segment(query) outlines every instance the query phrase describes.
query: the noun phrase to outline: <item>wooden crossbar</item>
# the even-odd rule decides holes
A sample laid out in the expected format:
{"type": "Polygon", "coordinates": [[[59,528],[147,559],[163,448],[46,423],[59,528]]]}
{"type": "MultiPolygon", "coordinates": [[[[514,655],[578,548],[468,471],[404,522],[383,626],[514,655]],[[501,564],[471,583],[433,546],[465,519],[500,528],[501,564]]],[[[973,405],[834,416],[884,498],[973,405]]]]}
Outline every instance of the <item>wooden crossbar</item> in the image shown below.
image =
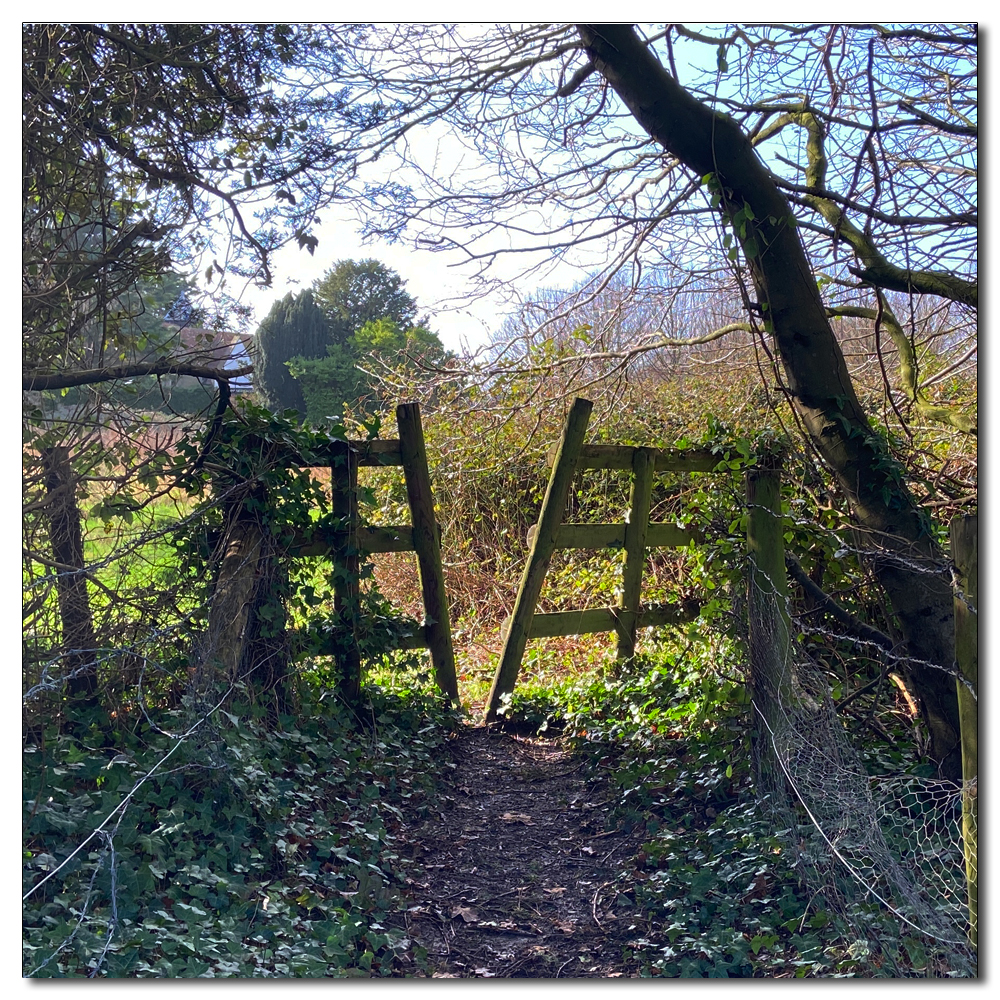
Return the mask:
{"type": "MultiPolygon", "coordinates": [[[[400,440],[380,439],[368,441],[350,441],[349,445],[355,456],[356,464],[360,467],[402,466],[403,462],[400,447],[400,440]]],[[[295,463],[301,467],[326,467],[332,465],[339,453],[338,442],[327,451],[310,458],[299,455],[295,463]]]]}
{"type": "MultiPolygon", "coordinates": [[[[428,626],[419,626],[411,635],[398,635],[386,647],[396,650],[411,650],[428,648],[431,640],[428,631],[428,626]]],[[[324,637],[315,651],[315,655],[340,655],[343,649],[342,637],[336,633],[330,633],[324,637]]]]}
{"type": "MultiPolygon", "coordinates": [[[[647,449],[654,453],[654,472],[714,472],[722,459],[717,455],[706,449],[647,449]]],[[[591,444],[582,446],[576,468],[590,470],[632,470],[636,446],[591,444]]],[[[555,451],[549,451],[547,459],[550,468],[554,462],[555,451]]]]}
{"type": "MultiPolygon", "coordinates": [[[[625,547],[626,524],[598,524],[564,523],[557,530],[555,547],[559,549],[587,549],[594,550],[625,547]]],[[[669,523],[651,522],[648,526],[645,542],[646,548],[671,547],[685,547],[692,542],[699,543],[704,542],[704,534],[694,529],[684,529],[669,523]]],[[[533,541],[536,526],[529,528],[527,539],[530,547],[533,541]]]]}
{"type": "MultiPolygon", "coordinates": [[[[362,526],[357,529],[354,538],[358,552],[366,554],[375,554],[393,552],[411,552],[416,550],[413,538],[413,527],[409,525],[399,526],[362,526]]],[[[298,529],[288,547],[289,554],[293,556],[326,556],[332,554],[345,533],[339,529],[298,529]]],[[[440,527],[437,532],[440,539],[440,527]]]]}
{"type": "MultiPolygon", "coordinates": [[[[528,639],[615,632],[627,634],[638,628],[659,627],[688,622],[697,618],[701,608],[700,601],[688,600],[678,604],[643,605],[636,614],[620,608],[599,608],[534,614],[529,629],[528,639]]],[[[504,631],[509,627],[509,618],[504,624],[504,631]]]]}

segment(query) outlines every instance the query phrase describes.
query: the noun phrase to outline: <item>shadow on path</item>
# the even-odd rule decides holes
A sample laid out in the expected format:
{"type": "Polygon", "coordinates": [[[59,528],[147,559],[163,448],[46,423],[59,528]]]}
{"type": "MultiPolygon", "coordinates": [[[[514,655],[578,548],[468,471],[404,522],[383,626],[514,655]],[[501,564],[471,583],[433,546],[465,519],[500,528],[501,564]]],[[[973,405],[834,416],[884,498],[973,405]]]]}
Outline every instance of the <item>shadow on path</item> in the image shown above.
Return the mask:
{"type": "Polygon", "coordinates": [[[411,944],[407,976],[429,975],[438,978],[518,977],[539,978],[602,978],[636,975],[628,943],[641,936],[645,922],[629,897],[616,893],[616,876],[627,868],[642,844],[642,829],[630,833],[611,826],[610,801],[613,789],[589,757],[569,752],[558,740],[521,739],[495,729],[468,727],[449,744],[450,759],[441,759],[440,793],[424,817],[406,816],[400,852],[417,860],[419,874],[409,881],[405,925],[411,944]]]}

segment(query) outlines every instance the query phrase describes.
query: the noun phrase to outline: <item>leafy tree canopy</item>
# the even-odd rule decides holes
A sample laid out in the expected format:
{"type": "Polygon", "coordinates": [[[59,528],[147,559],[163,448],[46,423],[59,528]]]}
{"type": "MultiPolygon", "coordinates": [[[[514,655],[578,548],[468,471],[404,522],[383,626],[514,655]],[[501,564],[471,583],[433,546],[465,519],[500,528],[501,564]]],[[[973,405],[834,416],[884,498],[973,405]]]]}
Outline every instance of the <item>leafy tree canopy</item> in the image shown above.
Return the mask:
{"type": "Polygon", "coordinates": [[[175,269],[202,273],[216,300],[239,278],[269,284],[271,253],[290,241],[312,252],[318,241],[311,231],[317,212],[332,198],[342,164],[349,165],[332,123],[344,116],[365,118],[364,101],[351,103],[336,82],[340,41],[324,26],[269,24],[27,24],[23,25],[22,279],[26,374],[102,365],[130,357],[139,304],[129,297],[140,280],[152,280],[175,269]],[[95,353],[85,334],[97,326],[102,330],[95,353]]]}
{"type": "Polygon", "coordinates": [[[309,421],[318,424],[343,420],[344,407],[380,406],[386,393],[380,390],[380,371],[401,366],[413,372],[420,362],[440,363],[447,355],[437,335],[427,328],[427,317],[416,323],[417,303],[404,289],[404,282],[396,272],[377,260],[341,260],[314,284],[315,300],[326,317],[330,338],[324,356],[303,352],[289,360],[288,367],[302,389],[309,421]]]}
{"type": "Polygon", "coordinates": [[[345,344],[367,323],[385,319],[405,330],[413,325],[417,315],[417,304],[404,287],[405,283],[395,271],[375,259],[366,259],[361,261],[341,260],[313,284],[316,300],[328,320],[334,342],[345,344]]]}

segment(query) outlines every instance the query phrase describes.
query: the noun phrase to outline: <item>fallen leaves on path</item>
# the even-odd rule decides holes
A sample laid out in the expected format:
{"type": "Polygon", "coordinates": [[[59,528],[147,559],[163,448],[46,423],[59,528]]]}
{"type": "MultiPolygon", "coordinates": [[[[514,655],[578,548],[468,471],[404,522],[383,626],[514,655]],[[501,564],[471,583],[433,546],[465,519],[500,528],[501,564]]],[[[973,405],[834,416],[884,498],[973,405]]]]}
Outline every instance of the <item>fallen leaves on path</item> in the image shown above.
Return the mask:
{"type": "Polygon", "coordinates": [[[644,828],[623,829],[614,824],[608,808],[615,799],[606,774],[558,740],[517,740],[497,730],[468,726],[448,746],[453,778],[439,778],[433,808],[404,813],[400,844],[405,853],[420,858],[407,886],[407,903],[398,928],[413,945],[400,959],[401,975],[438,978],[601,978],[633,974],[636,968],[627,943],[635,937],[636,905],[630,903],[619,922],[612,911],[619,897],[612,892],[602,906],[601,898],[641,847],[644,828]]]}

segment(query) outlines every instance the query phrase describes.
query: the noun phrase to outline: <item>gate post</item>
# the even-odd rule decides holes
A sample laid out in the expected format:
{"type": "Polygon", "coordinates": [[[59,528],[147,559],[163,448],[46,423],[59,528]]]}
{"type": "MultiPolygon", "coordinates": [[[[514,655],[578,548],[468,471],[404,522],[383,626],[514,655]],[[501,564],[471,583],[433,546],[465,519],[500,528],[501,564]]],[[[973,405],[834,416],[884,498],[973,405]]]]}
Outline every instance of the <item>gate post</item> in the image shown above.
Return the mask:
{"type": "Polygon", "coordinates": [[[619,661],[634,657],[637,628],[641,598],[641,582],[645,559],[645,546],[649,523],[652,486],[655,463],[655,449],[639,447],[635,449],[632,461],[633,476],[631,485],[630,508],[625,531],[626,560],[623,575],[622,615],[618,633],[617,657],[619,661]]]}
{"type": "Polygon", "coordinates": [[[47,493],[46,500],[53,560],[58,564],[56,584],[61,623],[61,635],[68,671],[67,692],[71,697],[80,696],[93,700],[97,690],[97,670],[94,662],[96,641],[85,573],[85,555],[80,512],[76,498],[76,482],[67,446],[44,448],[41,453],[47,493]]]}
{"type": "Polygon", "coordinates": [[[510,620],[500,660],[487,702],[486,722],[496,721],[502,696],[513,691],[526,645],[533,615],[551,557],[556,547],[556,536],[562,520],[593,405],[588,399],[576,398],[570,410],[556,454],[551,474],[510,620]]]}
{"type": "Polygon", "coordinates": [[[444,579],[427,457],[418,403],[399,404],[396,411],[402,463],[413,528],[413,546],[416,553],[426,617],[425,625],[427,642],[438,686],[456,707],[460,704],[444,579]]]}
{"type": "Polygon", "coordinates": [[[954,599],[956,660],[960,676],[957,681],[963,770],[962,813],[962,830],[968,890],[969,932],[970,945],[978,947],[978,648],[978,515],[953,518],[950,527],[952,558],[957,573],[959,590],[954,599]]]}
{"type": "Polygon", "coordinates": [[[338,614],[340,627],[337,633],[343,638],[338,651],[345,698],[350,705],[356,704],[360,697],[361,675],[361,661],[356,631],[359,608],[359,579],[360,565],[357,534],[358,523],[357,500],[357,455],[348,442],[336,442],[333,450],[331,474],[332,510],[339,522],[334,557],[334,608],[338,614]]]}
{"type": "Polygon", "coordinates": [[[780,481],[782,458],[780,452],[769,450],[762,454],[756,466],[748,471],[746,481],[748,515],[747,520],[747,539],[749,566],[748,593],[750,654],[750,685],[753,704],[758,714],[755,725],[760,761],[761,777],[777,777],[767,762],[773,736],[781,725],[781,705],[789,703],[794,695],[789,661],[790,643],[790,623],[787,606],[788,593],[781,522],[780,481]]]}

